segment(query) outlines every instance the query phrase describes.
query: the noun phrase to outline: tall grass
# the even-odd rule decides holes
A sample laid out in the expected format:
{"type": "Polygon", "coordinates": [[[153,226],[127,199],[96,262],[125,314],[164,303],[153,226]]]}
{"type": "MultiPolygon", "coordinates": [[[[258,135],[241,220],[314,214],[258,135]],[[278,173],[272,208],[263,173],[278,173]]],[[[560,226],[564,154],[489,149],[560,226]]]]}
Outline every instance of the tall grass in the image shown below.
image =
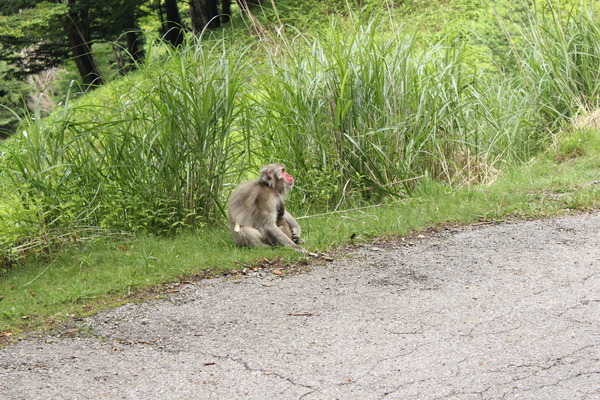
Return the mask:
{"type": "Polygon", "coordinates": [[[247,153],[248,131],[244,123],[242,97],[247,90],[251,68],[243,48],[225,48],[224,43],[194,40],[179,51],[163,46],[154,46],[155,50],[167,52],[148,64],[137,74],[115,86],[99,89],[93,106],[84,101],[67,104],[50,119],[32,118],[24,123],[22,133],[7,145],[6,165],[20,199],[28,207],[35,203],[40,223],[49,229],[53,226],[91,225],[115,230],[162,232],[175,230],[182,225],[192,226],[198,223],[221,219],[225,180],[235,180],[243,155],[247,153]]]}
{"type": "Polygon", "coordinates": [[[31,117],[23,124],[22,133],[3,145],[2,179],[9,179],[10,201],[18,201],[20,212],[38,237],[55,238],[54,229],[92,228],[160,233],[221,221],[230,188],[268,162],[284,161],[297,177],[299,193],[292,196],[292,206],[303,211],[367,203],[411,195],[422,178],[462,184],[490,181],[505,164],[528,160],[563,122],[580,112],[598,107],[600,64],[600,29],[591,14],[574,14],[564,17],[534,13],[512,50],[519,68],[483,68],[469,44],[469,33],[452,30],[432,41],[398,30],[381,35],[377,18],[351,27],[334,25],[324,33],[270,36],[249,46],[221,40],[192,39],[178,51],[157,43],[142,70],[83,99],[66,104],[50,118],[31,117]]]}
{"type": "Polygon", "coordinates": [[[517,55],[523,87],[532,93],[539,109],[540,116],[549,124],[550,128],[555,129],[567,119],[576,116],[581,112],[592,111],[599,107],[600,103],[600,28],[597,15],[593,14],[590,8],[562,17],[551,9],[549,13],[537,9],[529,15],[529,26],[521,32],[528,45],[514,47],[513,51],[517,55]]]}
{"type": "Polygon", "coordinates": [[[418,177],[429,176],[447,181],[484,180],[500,161],[524,159],[530,151],[522,145],[531,142],[532,130],[527,127],[531,118],[526,93],[517,89],[514,83],[502,81],[478,71],[469,63],[466,43],[458,32],[452,32],[437,42],[424,43],[414,36],[398,32],[387,37],[378,37],[376,20],[366,26],[360,25],[354,31],[331,29],[328,36],[313,38],[301,35],[283,46],[276,56],[269,59],[272,72],[260,85],[264,90],[258,106],[263,111],[259,121],[265,152],[277,155],[297,168],[300,182],[312,182],[304,190],[304,200],[315,201],[330,206],[350,197],[371,202],[386,196],[402,196],[410,193],[418,177]]]}

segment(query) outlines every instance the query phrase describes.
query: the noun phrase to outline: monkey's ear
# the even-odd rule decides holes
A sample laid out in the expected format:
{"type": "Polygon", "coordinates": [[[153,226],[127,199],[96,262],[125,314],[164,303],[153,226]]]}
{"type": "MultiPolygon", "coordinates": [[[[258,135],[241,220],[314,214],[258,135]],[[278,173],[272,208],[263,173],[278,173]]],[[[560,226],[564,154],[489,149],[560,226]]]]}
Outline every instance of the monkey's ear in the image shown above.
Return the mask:
{"type": "Polygon", "coordinates": [[[272,181],[272,171],[269,167],[264,167],[260,170],[259,181],[264,183],[270,186],[272,181]]]}

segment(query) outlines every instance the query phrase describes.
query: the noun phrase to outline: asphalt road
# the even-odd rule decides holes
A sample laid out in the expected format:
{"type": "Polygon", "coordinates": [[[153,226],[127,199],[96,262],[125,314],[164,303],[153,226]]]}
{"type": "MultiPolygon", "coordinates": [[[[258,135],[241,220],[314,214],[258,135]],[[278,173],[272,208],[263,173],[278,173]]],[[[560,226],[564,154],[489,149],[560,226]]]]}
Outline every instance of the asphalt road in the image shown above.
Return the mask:
{"type": "Polygon", "coordinates": [[[600,399],[600,212],[546,220],[466,227],[392,243],[359,247],[331,262],[311,266],[308,271],[278,274],[268,270],[246,276],[204,280],[182,288],[165,299],[127,305],[100,313],[61,335],[30,338],[0,350],[0,399],[325,399],[510,399],[587,400],[600,399]]]}

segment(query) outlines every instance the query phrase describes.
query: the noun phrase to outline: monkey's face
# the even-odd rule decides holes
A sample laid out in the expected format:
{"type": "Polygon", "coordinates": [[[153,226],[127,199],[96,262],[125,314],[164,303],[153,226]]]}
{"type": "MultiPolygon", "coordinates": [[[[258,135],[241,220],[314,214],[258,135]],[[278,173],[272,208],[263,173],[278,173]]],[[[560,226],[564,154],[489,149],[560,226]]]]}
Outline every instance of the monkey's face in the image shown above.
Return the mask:
{"type": "Polygon", "coordinates": [[[266,166],[261,169],[259,177],[257,181],[270,187],[275,189],[278,193],[284,193],[288,191],[294,184],[294,178],[285,171],[285,165],[278,163],[274,163],[266,166]]]}
{"type": "Polygon", "coordinates": [[[285,167],[281,172],[282,177],[285,181],[286,185],[290,187],[294,185],[294,178],[285,171],[285,167]]]}

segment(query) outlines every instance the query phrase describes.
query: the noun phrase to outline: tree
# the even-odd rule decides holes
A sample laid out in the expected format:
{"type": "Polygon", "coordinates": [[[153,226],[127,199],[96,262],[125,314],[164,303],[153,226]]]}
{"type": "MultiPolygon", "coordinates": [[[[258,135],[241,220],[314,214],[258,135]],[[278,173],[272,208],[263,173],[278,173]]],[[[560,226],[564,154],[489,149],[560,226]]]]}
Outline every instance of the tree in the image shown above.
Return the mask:
{"type": "Polygon", "coordinates": [[[150,0],[104,0],[100,2],[89,0],[0,0],[0,103],[5,107],[0,107],[0,131],[8,132],[14,130],[25,101],[24,100],[31,88],[25,83],[41,73],[63,65],[65,60],[72,58],[85,85],[92,88],[103,82],[92,52],[92,42],[99,40],[115,41],[118,37],[124,39],[128,57],[121,57],[123,61],[120,66],[121,72],[129,71],[144,59],[143,36],[137,25],[138,18],[143,15],[142,6],[150,0]],[[16,114],[8,109],[16,110],[16,114]]]}
{"type": "Polygon", "coordinates": [[[3,13],[1,22],[5,22],[4,29],[0,30],[0,42],[4,50],[3,58],[11,64],[20,67],[20,75],[24,76],[34,74],[64,62],[65,57],[64,36],[66,35],[70,50],[84,84],[89,85],[97,85],[103,83],[91,51],[91,39],[89,11],[92,5],[90,0],[55,0],[51,2],[39,0],[7,0],[0,9],[3,13]]]}
{"type": "Polygon", "coordinates": [[[190,0],[190,14],[192,23],[192,27],[195,32],[202,32],[205,28],[212,29],[218,28],[220,26],[220,22],[218,6],[218,0],[190,0]]]}
{"type": "Polygon", "coordinates": [[[164,38],[175,47],[179,46],[183,41],[183,27],[179,11],[177,0],[164,0],[163,6],[164,12],[164,16],[162,10],[160,13],[164,38]]]}
{"type": "Polygon", "coordinates": [[[66,0],[68,8],[68,12],[62,22],[63,27],[70,45],[74,60],[83,82],[87,87],[92,88],[103,83],[103,80],[93,55],[91,45],[91,32],[90,28],[91,22],[89,10],[90,8],[89,0],[66,0]]]}
{"type": "Polygon", "coordinates": [[[116,52],[117,64],[121,73],[129,72],[144,60],[144,37],[138,25],[138,19],[146,14],[142,6],[147,3],[147,0],[105,0],[95,6],[93,15],[94,25],[94,36],[102,40],[116,41],[121,43],[124,41],[123,45],[115,46],[116,52]]]}
{"type": "Polygon", "coordinates": [[[54,4],[37,0],[5,0],[0,5],[0,60],[3,60],[13,67],[11,75],[18,79],[24,79],[25,77],[62,64],[68,55],[69,48],[65,43],[60,21],[64,18],[68,11],[66,4],[54,4]]]}
{"type": "Polygon", "coordinates": [[[20,80],[14,78],[15,68],[9,65],[5,61],[0,61],[0,140],[5,138],[15,131],[20,121],[20,117],[24,114],[17,111],[22,108],[25,96],[28,90],[28,86],[20,80]]]}
{"type": "Polygon", "coordinates": [[[66,4],[41,3],[36,0],[2,0],[0,6],[0,139],[15,131],[21,118],[25,113],[24,106],[26,102],[26,98],[31,88],[26,82],[28,76],[34,75],[62,64],[68,56],[69,47],[65,43],[60,22],[67,12],[66,4]]]}
{"type": "Polygon", "coordinates": [[[222,0],[222,12],[221,19],[223,23],[226,23],[230,21],[231,15],[231,0],[222,0]]]}
{"type": "MultiPolygon", "coordinates": [[[[144,53],[143,42],[144,44],[143,36],[137,24],[137,19],[135,9],[131,9],[130,5],[126,10],[123,20],[128,54],[130,55],[133,62],[138,63],[142,62],[144,58],[144,53]]],[[[125,5],[129,4],[132,5],[135,3],[125,0],[125,5]]]]}
{"type": "Polygon", "coordinates": [[[104,0],[100,2],[91,0],[3,0],[0,4],[0,57],[18,68],[17,75],[21,78],[62,64],[70,51],[84,82],[89,85],[91,81],[98,85],[102,82],[96,63],[91,52],[92,43],[99,40],[113,41],[124,38],[128,56],[123,66],[123,70],[130,70],[144,58],[143,43],[143,36],[137,24],[138,18],[143,15],[142,6],[151,0],[104,0]]]}
{"type": "Polygon", "coordinates": [[[219,0],[189,0],[190,4],[190,15],[194,32],[199,33],[206,29],[215,29],[220,27],[221,23],[226,23],[230,21],[231,11],[231,0],[222,0],[220,3],[221,7],[221,11],[219,14],[219,0]]]}

